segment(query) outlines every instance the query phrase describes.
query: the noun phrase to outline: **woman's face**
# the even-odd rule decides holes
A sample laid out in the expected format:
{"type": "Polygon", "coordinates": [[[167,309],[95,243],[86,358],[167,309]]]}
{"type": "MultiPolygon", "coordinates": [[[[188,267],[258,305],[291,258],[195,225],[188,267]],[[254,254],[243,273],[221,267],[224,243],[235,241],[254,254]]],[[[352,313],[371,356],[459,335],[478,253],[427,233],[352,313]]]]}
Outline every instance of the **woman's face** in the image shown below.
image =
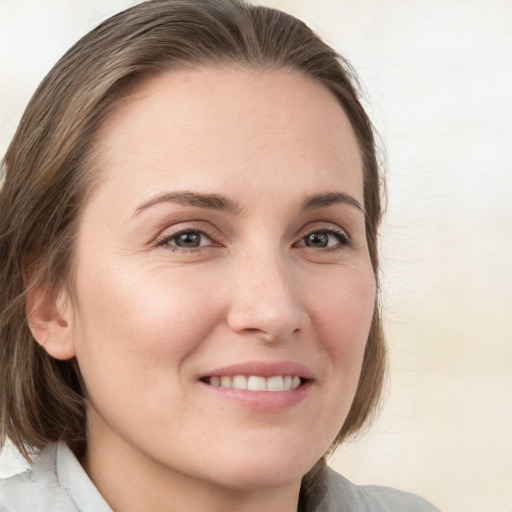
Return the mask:
{"type": "Polygon", "coordinates": [[[88,395],[88,468],[116,466],[118,472],[151,471],[232,489],[253,489],[297,484],[331,444],[344,421],[354,396],[374,307],[375,285],[365,236],[362,165],[357,143],[346,115],[330,92],[319,84],[296,73],[281,71],[250,71],[225,67],[165,73],[144,83],[121,104],[100,129],[95,160],[101,179],[84,209],[79,226],[76,259],[76,304],[72,340],[88,395]]]}

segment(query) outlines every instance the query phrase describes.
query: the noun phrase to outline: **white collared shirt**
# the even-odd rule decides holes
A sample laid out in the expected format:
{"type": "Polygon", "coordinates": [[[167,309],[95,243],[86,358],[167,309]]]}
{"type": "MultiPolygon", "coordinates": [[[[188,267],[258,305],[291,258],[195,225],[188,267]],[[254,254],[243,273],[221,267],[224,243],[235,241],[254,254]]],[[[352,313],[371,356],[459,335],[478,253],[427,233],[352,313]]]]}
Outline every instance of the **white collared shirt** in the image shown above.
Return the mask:
{"type": "MultiPolygon", "coordinates": [[[[86,473],[70,449],[63,443],[50,443],[41,453],[34,458],[34,463],[30,466],[12,446],[5,446],[0,455],[0,512],[113,512],[86,473]]],[[[310,498],[305,506],[306,512],[389,512],[440,512],[433,505],[418,496],[387,487],[375,486],[357,486],[326,466],[319,477],[317,492],[310,498]]]]}

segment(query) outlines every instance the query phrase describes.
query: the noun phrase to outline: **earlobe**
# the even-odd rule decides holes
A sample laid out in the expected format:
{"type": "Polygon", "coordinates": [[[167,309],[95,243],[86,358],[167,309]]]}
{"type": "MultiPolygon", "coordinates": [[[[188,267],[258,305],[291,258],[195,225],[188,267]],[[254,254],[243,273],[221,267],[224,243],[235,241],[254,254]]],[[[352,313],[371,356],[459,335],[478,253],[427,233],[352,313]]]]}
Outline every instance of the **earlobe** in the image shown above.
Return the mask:
{"type": "Polygon", "coordinates": [[[73,358],[76,354],[72,335],[71,312],[68,299],[64,292],[60,293],[55,297],[48,290],[46,284],[40,284],[35,287],[27,291],[26,306],[26,317],[29,328],[36,342],[43,347],[48,354],[56,359],[65,360],[73,358]]]}

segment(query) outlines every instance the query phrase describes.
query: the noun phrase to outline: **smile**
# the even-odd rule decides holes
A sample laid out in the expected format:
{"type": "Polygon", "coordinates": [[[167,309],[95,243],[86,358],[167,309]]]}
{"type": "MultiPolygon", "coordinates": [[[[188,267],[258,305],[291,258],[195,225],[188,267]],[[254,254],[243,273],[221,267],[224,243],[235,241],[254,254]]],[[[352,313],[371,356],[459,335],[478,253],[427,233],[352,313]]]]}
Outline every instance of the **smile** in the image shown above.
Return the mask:
{"type": "Polygon", "coordinates": [[[259,375],[235,375],[233,376],[212,376],[201,379],[206,383],[216,387],[253,391],[266,391],[273,392],[294,390],[300,386],[302,382],[301,378],[297,376],[285,375],[272,376],[267,378],[259,375]]]}

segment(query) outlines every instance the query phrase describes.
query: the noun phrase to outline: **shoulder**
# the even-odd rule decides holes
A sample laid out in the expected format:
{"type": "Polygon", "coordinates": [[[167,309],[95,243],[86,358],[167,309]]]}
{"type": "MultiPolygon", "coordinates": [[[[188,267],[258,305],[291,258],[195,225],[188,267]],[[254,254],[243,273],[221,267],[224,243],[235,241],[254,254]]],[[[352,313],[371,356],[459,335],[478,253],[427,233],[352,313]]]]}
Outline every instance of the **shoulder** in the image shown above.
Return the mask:
{"type": "Polygon", "coordinates": [[[315,507],[307,512],[335,512],[341,510],[348,512],[440,512],[437,508],[425,499],[413,494],[395,489],[381,486],[357,486],[331,469],[326,466],[321,477],[322,491],[322,497],[315,507]]]}
{"type": "Polygon", "coordinates": [[[39,454],[34,457],[34,463],[30,465],[19,459],[19,454],[13,454],[12,449],[5,447],[0,455],[0,512],[75,512],[75,508],[59,484],[56,472],[56,461],[57,445],[51,443],[39,454]]]}

